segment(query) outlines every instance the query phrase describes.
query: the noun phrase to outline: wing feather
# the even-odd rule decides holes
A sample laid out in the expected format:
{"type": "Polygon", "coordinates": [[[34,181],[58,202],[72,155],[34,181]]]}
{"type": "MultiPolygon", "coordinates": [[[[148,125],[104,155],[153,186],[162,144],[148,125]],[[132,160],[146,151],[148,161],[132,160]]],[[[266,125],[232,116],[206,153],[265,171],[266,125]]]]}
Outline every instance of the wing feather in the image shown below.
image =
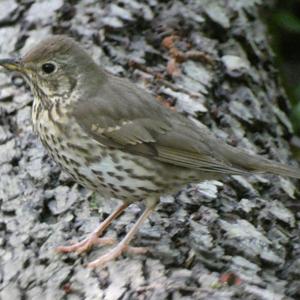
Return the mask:
{"type": "Polygon", "coordinates": [[[207,129],[201,130],[191,121],[184,117],[165,108],[159,103],[150,94],[139,88],[127,80],[115,77],[111,75],[106,75],[110,78],[101,87],[101,93],[96,93],[76,103],[73,108],[73,114],[79,124],[89,135],[102,144],[111,147],[118,148],[131,153],[144,156],[149,156],[162,162],[188,168],[198,169],[207,172],[213,172],[225,174],[245,174],[246,171],[232,166],[221,159],[207,142],[210,139],[214,140],[207,129]]]}

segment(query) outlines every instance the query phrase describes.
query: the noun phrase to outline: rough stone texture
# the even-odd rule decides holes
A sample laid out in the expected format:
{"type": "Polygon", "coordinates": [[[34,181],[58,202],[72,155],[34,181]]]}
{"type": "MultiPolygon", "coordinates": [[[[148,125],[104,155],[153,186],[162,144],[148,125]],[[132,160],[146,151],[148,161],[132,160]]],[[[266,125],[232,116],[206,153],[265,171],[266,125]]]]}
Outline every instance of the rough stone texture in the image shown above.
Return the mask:
{"type": "MultiPolygon", "coordinates": [[[[0,73],[0,299],[104,299],[108,300],[121,299],[300,299],[300,229],[299,193],[295,186],[296,181],[270,176],[235,177],[226,179],[223,184],[217,181],[192,185],[172,196],[164,197],[157,209],[141,229],[133,244],[150,248],[147,256],[126,257],[109,264],[105,269],[92,271],[84,268],[84,264],[102,253],[106,249],[95,249],[87,256],[59,255],[53,251],[55,246],[80,239],[93,229],[115,206],[116,202],[108,202],[73,183],[49,158],[31,128],[30,115],[31,96],[21,79],[14,75],[10,77],[0,73]]],[[[23,52],[36,41],[51,33],[61,33],[73,36],[87,48],[95,59],[113,73],[129,77],[152,92],[165,104],[205,123],[220,137],[230,143],[279,161],[293,163],[287,140],[292,136],[291,126],[286,116],[289,106],[275,67],[266,29],[259,17],[259,12],[269,9],[261,0],[246,0],[212,1],[208,0],[172,1],[145,0],[93,1],[51,0],[27,1],[3,0],[0,4],[0,57],[23,52]]],[[[141,204],[134,204],[106,233],[120,239],[134,222],[141,211],[141,204]]]]}

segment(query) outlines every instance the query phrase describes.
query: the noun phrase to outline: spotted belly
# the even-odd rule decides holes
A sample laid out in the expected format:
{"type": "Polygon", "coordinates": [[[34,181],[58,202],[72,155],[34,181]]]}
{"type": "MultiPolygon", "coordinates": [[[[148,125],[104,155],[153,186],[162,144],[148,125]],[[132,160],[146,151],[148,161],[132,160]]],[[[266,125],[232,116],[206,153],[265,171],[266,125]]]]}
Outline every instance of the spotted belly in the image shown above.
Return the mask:
{"type": "Polygon", "coordinates": [[[116,198],[131,202],[144,199],[150,196],[164,194],[191,180],[188,176],[181,176],[177,174],[179,170],[183,173],[181,168],[173,168],[177,170],[167,170],[165,164],[142,157],[129,154],[119,150],[102,147],[97,144],[93,145],[90,141],[87,145],[80,144],[80,146],[72,142],[54,143],[49,144],[45,139],[41,138],[50,155],[61,167],[61,168],[72,176],[76,182],[90,189],[100,192],[103,196],[116,198]],[[170,171],[172,172],[172,178],[170,178],[170,171]]]}
{"type": "Polygon", "coordinates": [[[152,159],[124,152],[121,150],[109,148],[99,143],[85,134],[79,126],[67,119],[63,125],[64,119],[59,119],[60,123],[51,121],[55,118],[50,116],[48,112],[41,112],[41,118],[36,120],[35,124],[35,128],[38,133],[43,144],[48,151],[50,155],[61,167],[65,171],[73,177],[75,181],[87,188],[98,191],[104,196],[118,198],[128,202],[142,200],[150,196],[165,194],[180,188],[184,184],[196,180],[199,176],[195,171],[163,163],[152,159]]]}

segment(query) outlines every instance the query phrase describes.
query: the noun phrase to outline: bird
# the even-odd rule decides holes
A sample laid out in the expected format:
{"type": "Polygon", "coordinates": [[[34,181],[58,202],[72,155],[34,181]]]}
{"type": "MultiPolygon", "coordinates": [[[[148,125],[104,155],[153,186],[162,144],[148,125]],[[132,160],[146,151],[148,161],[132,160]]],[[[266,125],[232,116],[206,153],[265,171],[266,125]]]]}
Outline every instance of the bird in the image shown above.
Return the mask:
{"type": "Polygon", "coordinates": [[[33,128],[54,161],[78,183],[85,187],[101,194],[108,202],[112,198],[120,199],[121,203],[88,237],[74,244],[58,247],[57,251],[64,253],[75,252],[82,253],[90,250],[95,245],[109,245],[113,243],[112,239],[103,237],[104,233],[114,220],[124,212],[129,205],[137,201],[143,201],[146,207],[136,222],[119,243],[111,247],[108,252],[88,264],[90,268],[102,267],[127,252],[145,253],[145,248],[131,247],[130,243],[140,227],[159,203],[160,196],[172,193],[190,183],[223,178],[228,175],[239,175],[246,176],[256,173],[270,173],[282,176],[300,178],[300,170],[296,167],[279,163],[230,145],[215,136],[206,126],[164,106],[151,94],[129,80],[111,74],[93,60],[91,56],[72,38],[62,35],[52,35],[40,41],[23,56],[19,58],[0,59],[0,66],[10,71],[20,72],[30,86],[33,96],[32,118],[33,128]]]}

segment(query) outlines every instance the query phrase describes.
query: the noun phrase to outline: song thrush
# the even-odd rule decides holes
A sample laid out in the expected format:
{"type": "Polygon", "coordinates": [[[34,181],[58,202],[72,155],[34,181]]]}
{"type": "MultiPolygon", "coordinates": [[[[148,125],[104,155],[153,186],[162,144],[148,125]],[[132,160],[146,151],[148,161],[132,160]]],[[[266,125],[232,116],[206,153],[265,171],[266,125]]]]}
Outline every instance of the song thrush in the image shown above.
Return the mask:
{"type": "Polygon", "coordinates": [[[99,239],[104,231],[132,202],[142,200],[146,202],[146,209],[121,242],[106,254],[89,264],[90,267],[101,266],[129,249],[128,245],[139,227],[155,207],[160,195],[169,193],[188,183],[217,178],[233,174],[246,175],[257,172],[268,172],[280,175],[300,178],[300,171],[296,168],[274,162],[228,145],[214,136],[204,125],[197,124],[185,117],[164,107],[152,96],[126,79],[111,75],[93,61],[91,57],[72,39],[64,36],[52,36],[40,42],[20,60],[8,59],[0,60],[0,64],[7,69],[20,72],[30,85],[34,98],[32,113],[33,126],[51,157],[80,184],[99,193],[108,199],[112,197],[121,199],[123,203],[86,239],[74,245],[59,247],[58,251],[65,252],[75,251],[80,252],[88,250],[93,244],[110,243],[111,239],[99,239]]]}

